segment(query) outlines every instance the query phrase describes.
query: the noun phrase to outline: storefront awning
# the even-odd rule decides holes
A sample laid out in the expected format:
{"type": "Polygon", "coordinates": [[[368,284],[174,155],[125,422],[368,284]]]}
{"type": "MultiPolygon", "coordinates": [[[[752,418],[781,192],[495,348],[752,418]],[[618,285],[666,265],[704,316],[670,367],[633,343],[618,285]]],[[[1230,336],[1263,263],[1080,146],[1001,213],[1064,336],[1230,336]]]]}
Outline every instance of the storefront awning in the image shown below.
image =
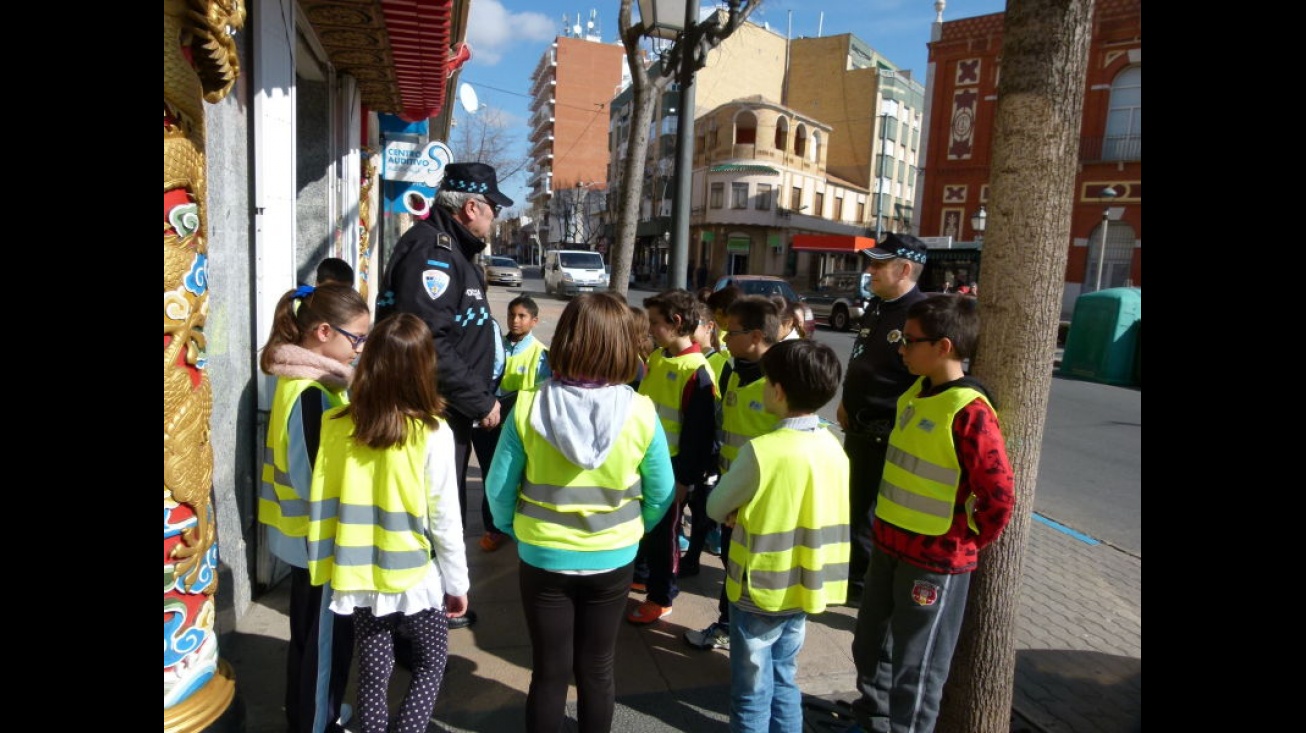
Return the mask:
{"type": "Polygon", "coordinates": [[[850,235],[830,235],[794,234],[791,249],[797,251],[820,252],[828,253],[845,254],[855,253],[875,246],[876,242],[875,238],[850,235]]]}
{"type": "MultiPolygon", "coordinates": [[[[455,57],[450,45],[465,34],[465,29],[454,27],[463,24],[470,4],[461,0],[358,0],[343,4],[335,0],[300,0],[300,5],[332,63],[337,69],[357,79],[362,102],[372,111],[390,113],[412,122],[439,115],[447,96],[446,84],[453,66],[467,59],[455,57]]],[[[466,56],[466,46],[459,48],[459,57],[466,56]]]]}

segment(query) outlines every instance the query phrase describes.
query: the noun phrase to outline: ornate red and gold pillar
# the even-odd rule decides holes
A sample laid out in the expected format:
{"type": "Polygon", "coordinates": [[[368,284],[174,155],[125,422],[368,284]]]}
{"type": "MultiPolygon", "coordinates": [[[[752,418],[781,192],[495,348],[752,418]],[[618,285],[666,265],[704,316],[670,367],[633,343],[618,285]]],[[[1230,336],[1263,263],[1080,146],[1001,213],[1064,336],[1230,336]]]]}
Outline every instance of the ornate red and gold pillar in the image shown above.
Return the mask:
{"type": "Polygon", "coordinates": [[[240,70],[232,32],[245,24],[244,0],[164,0],[164,286],[163,309],[164,397],[164,731],[202,731],[223,718],[235,697],[235,679],[230,665],[219,657],[215,625],[218,554],[211,488],[213,461],[210,439],[211,389],[205,366],[204,326],[208,302],[206,225],[204,102],[218,102],[228,94],[240,70]]]}

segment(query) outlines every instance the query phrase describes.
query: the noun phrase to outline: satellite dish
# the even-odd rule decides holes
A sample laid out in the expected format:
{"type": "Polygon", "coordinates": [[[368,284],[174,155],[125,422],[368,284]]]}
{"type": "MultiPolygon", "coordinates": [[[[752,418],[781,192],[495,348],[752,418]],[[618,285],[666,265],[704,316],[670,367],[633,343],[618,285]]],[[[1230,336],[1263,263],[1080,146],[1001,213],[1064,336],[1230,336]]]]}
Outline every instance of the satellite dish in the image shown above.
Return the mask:
{"type": "Polygon", "coordinates": [[[459,101],[464,110],[470,114],[475,114],[480,108],[478,96],[473,87],[469,84],[464,82],[459,85],[458,94],[459,101]]]}

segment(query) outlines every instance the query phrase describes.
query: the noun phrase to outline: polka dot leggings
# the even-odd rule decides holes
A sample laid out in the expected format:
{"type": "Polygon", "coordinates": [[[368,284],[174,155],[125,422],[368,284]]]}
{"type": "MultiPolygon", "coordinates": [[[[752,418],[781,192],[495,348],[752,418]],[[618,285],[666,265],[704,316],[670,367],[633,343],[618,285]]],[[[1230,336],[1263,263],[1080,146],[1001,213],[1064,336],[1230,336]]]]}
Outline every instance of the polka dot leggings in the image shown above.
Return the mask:
{"type": "Polygon", "coordinates": [[[360,677],[358,692],[358,710],[362,733],[424,733],[427,729],[437,698],[447,657],[448,621],[443,609],[428,609],[412,615],[397,613],[381,617],[374,616],[370,608],[355,608],[354,619],[360,677]],[[398,711],[398,719],[394,727],[389,727],[388,687],[395,665],[394,642],[396,635],[402,635],[412,640],[412,675],[410,684],[398,711]]]}

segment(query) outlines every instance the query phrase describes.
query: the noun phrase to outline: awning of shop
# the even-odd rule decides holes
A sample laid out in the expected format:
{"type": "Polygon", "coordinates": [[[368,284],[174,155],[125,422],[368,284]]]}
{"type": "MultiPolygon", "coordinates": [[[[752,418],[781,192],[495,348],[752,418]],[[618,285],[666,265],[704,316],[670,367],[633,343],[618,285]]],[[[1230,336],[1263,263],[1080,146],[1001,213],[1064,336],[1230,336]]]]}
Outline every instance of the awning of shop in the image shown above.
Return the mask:
{"type": "Polygon", "coordinates": [[[875,238],[850,235],[832,235],[794,234],[791,249],[797,251],[820,252],[843,254],[854,253],[876,246],[875,238]]]}
{"type": "Polygon", "coordinates": [[[340,71],[357,79],[362,102],[372,111],[394,114],[411,122],[439,115],[446,100],[452,53],[450,42],[465,35],[465,28],[455,34],[454,24],[464,25],[470,3],[453,0],[375,0],[343,4],[335,0],[300,0],[300,5],[316,33],[332,64],[340,71]]]}
{"type": "Polygon", "coordinates": [[[779,175],[779,171],[769,166],[757,164],[722,164],[713,166],[709,170],[709,172],[716,173],[753,173],[779,175]]]}

